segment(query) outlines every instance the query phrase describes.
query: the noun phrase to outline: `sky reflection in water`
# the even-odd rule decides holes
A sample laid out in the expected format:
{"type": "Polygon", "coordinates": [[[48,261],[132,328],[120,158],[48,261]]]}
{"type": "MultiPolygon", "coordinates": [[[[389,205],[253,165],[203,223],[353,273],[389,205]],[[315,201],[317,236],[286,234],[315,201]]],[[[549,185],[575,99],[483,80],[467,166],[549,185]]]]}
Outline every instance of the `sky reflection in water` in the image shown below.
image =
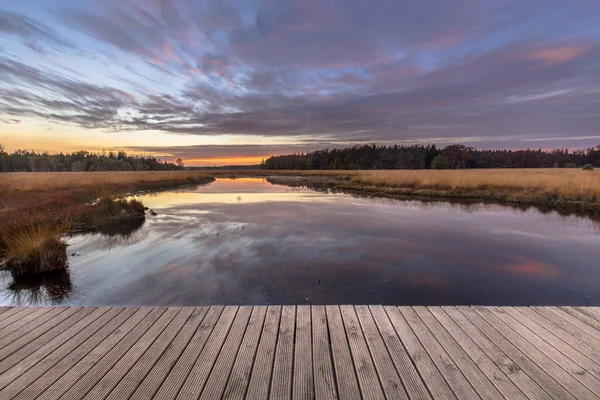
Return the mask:
{"type": "MultiPolygon", "coordinates": [[[[87,234],[70,238],[71,270],[72,292],[62,303],[80,305],[192,305],[215,304],[464,304],[531,305],[538,304],[600,304],[599,228],[592,220],[576,217],[562,217],[555,213],[543,214],[535,210],[523,211],[496,205],[465,205],[357,198],[345,194],[323,193],[308,189],[274,185],[261,179],[219,180],[207,186],[143,196],[142,201],[159,215],[149,216],[139,230],[132,229],[126,234],[87,234]]],[[[6,278],[0,298],[4,304],[22,303],[32,296],[15,296],[6,278]]]]}

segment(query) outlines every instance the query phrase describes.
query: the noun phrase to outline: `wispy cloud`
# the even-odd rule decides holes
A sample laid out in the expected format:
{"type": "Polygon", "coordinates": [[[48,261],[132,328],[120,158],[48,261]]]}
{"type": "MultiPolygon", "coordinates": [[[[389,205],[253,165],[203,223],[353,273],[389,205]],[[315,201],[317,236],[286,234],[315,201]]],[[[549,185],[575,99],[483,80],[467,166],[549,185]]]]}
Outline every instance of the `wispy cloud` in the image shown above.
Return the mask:
{"type": "MultiPolygon", "coordinates": [[[[93,129],[120,131],[157,131],[186,135],[213,136],[216,144],[220,135],[253,135],[263,137],[313,138],[316,147],[321,143],[448,141],[476,136],[483,146],[514,137],[513,144],[553,138],[568,145],[570,136],[597,137],[600,121],[598,92],[589,91],[600,83],[600,43],[594,30],[600,22],[600,5],[594,2],[513,2],[483,3],[466,0],[454,2],[415,1],[366,3],[358,0],[331,2],[312,0],[224,2],[110,0],[78,6],[48,5],[48,13],[29,17],[17,4],[0,13],[0,73],[0,117],[5,120],[33,117],[93,129]],[[77,53],[77,65],[68,65],[64,60],[77,53]]],[[[257,151],[247,147],[247,154],[262,156],[268,148],[257,151]]],[[[197,154],[204,150],[190,147],[184,154],[197,154]]],[[[213,155],[226,156],[219,148],[213,147],[213,155]]]]}

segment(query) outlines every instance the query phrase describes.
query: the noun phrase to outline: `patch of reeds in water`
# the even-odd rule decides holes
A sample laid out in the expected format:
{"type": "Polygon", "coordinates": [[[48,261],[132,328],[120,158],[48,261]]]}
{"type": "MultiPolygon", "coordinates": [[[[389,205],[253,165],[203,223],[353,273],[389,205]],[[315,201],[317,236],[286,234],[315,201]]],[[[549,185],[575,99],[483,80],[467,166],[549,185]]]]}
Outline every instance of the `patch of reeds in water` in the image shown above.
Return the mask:
{"type": "Polygon", "coordinates": [[[55,223],[34,221],[24,224],[3,225],[0,229],[0,252],[4,259],[4,268],[10,271],[15,278],[58,271],[64,271],[68,269],[67,245],[63,237],[70,231],[70,224],[66,219],[55,223]]]}

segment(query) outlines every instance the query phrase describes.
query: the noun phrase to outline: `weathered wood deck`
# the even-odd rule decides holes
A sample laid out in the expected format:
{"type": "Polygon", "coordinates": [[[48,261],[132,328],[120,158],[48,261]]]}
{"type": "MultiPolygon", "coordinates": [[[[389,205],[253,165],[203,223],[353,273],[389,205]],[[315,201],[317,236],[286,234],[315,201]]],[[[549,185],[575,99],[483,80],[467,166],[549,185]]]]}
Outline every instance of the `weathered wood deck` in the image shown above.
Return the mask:
{"type": "Polygon", "coordinates": [[[232,307],[212,306],[208,307],[131,308],[93,307],[30,307],[0,308],[0,399],[198,399],[265,399],[269,398],[368,399],[585,399],[600,398],[600,307],[400,307],[364,306],[250,306],[232,307]]]}

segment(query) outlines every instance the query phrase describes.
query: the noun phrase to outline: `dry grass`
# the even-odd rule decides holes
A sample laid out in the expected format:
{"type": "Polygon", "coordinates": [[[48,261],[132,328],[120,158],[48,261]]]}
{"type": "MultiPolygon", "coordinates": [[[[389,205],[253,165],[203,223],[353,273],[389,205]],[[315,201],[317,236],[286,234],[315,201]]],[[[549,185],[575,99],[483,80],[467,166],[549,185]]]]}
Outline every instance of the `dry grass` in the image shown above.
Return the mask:
{"type": "Polygon", "coordinates": [[[592,204],[598,204],[600,200],[600,172],[588,171],[583,171],[579,169],[503,169],[501,170],[442,170],[406,171],[362,171],[353,177],[352,183],[362,187],[367,186],[395,189],[404,189],[411,192],[429,192],[456,197],[474,197],[491,198],[501,200],[525,202],[572,202],[592,204]]]}
{"type": "Polygon", "coordinates": [[[63,238],[70,231],[70,224],[64,220],[58,223],[24,221],[20,223],[16,221],[3,224],[0,228],[0,250],[6,261],[6,268],[10,270],[15,277],[65,270],[68,268],[68,260],[66,250],[67,246],[63,238]]]}

